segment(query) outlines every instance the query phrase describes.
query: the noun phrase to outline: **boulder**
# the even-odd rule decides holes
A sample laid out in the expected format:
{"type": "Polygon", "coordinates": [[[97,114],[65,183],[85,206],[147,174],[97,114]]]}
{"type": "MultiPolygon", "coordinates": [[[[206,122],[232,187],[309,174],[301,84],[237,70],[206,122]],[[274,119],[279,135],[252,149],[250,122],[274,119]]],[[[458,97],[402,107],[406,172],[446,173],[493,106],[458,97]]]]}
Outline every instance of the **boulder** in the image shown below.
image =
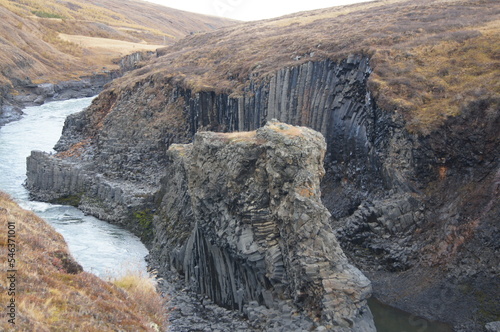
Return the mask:
{"type": "Polygon", "coordinates": [[[496,322],[491,322],[486,324],[485,327],[488,332],[500,332],[500,321],[494,321],[496,322]]]}

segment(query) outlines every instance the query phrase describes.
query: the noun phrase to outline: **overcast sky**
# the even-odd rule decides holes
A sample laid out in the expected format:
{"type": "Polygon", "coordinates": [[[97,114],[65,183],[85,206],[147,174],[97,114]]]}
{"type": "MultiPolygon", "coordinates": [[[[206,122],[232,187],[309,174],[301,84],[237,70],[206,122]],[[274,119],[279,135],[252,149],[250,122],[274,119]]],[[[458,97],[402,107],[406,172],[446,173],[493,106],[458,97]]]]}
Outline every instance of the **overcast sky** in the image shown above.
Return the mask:
{"type": "Polygon", "coordinates": [[[359,2],[365,2],[370,0],[302,0],[300,1],[288,0],[197,0],[145,0],[178,9],[210,15],[221,16],[244,21],[256,20],[276,17],[291,13],[348,4],[359,2]]]}

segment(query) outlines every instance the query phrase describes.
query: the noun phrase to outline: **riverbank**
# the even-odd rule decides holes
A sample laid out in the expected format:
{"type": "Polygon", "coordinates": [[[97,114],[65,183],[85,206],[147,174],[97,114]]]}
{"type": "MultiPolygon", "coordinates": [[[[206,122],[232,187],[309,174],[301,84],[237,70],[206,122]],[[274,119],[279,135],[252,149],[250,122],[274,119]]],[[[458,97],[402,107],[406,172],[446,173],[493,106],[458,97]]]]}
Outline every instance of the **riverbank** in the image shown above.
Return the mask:
{"type": "MultiPolygon", "coordinates": [[[[0,199],[0,214],[6,211],[14,216],[17,232],[16,244],[18,268],[16,277],[20,286],[16,302],[23,302],[22,306],[17,306],[22,322],[15,325],[21,330],[50,330],[46,325],[48,320],[61,330],[104,330],[99,328],[92,329],[92,325],[72,328],[72,318],[76,320],[75,324],[83,320],[72,306],[82,304],[82,311],[93,315],[95,310],[102,310],[99,306],[92,308],[86,301],[102,292],[105,296],[101,303],[111,310],[115,310],[126,313],[134,310],[135,303],[127,304],[131,309],[120,303],[122,297],[127,302],[135,302],[133,292],[137,293],[138,298],[153,299],[149,294],[147,278],[139,278],[135,276],[147,275],[144,257],[148,252],[141,242],[129,232],[89,216],[85,216],[82,212],[67,206],[58,206],[28,200],[28,193],[22,185],[26,177],[25,161],[31,150],[50,151],[56,142],[65,119],[67,115],[81,110],[91,102],[92,98],[84,98],[48,103],[38,107],[27,107],[22,119],[0,128],[0,190],[9,194],[12,199],[0,199]],[[123,288],[133,290],[126,293],[96,276],[108,280],[115,280],[123,288]],[[74,266],[75,275],[57,270],[57,266],[66,269],[65,264],[69,267],[74,266]],[[57,265],[55,272],[51,266],[46,266],[47,260],[57,265]],[[77,292],[87,296],[82,298],[66,292],[77,292]],[[36,304],[38,309],[24,303],[29,300],[36,304]],[[21,210],[17,204],[30,211],[21,210]],[[114,296],[116,292],[121,292],[118,297],[114,296]],[[81,272],[82,266],[85,272],[81,272]]],[[[109,323],[119,327],[126,324],[120,315],[114,316],[112,311],[108,312],[102,311],[94,315],[109,323]],[[123,321],[113,323],[115,318],[119,318],[123,321]]],[[[10,225],[3,220],[1,224],[5,232],[0,232],[0,247],[3,257],[7,257],[9,249],[6,236],[14,230],[9,229],[10,225]]],[[[132,322],[130,330],[155,331],[147,326],[134,328],[136,324],[132,322]]],[[[132,320],[143,319],[134,313],[132,320]]],[[[0,330],[7,330],[8,325],[0,326],[0,330]]],[[[2,291],[2,296],[8,296],[8,292],[2,291]]],[[[118,330],[115,328],[103,329],[106,330],[118,330]]]]}
{"type": "Polygon", "coordinates": [[[10,122],[18,120],[23,116],[22,108],[33,106],[38,106],[51,101],[61,101],[70,99],[90,97],[98,94],[103,90],[105,85],[115,79],[122,76],[129,71],[138,68],[140,62],[156,56],[156,52],[145,51],[131,54],[120,59],[117,63],[120,69],[110,70],[103,69],[101,72],[96,72],[73,80],[57,82],[51,82],[35,83],[28,76],[24,79],[13,79],[11,85],[0,86],[0,127],[10,122]]]}
{"type": "Polygon", "coordinates": [[[79,98],[90,97],[98,94],[103,88],[105,84],[120,76],[120,72],[116,71],[110,71],[83,77],[79,80],[74,80],[55,83],[49,83],[35,84],[28,78],[25,80],[17,82],[17,86],[14,92],[5,93],[4,97],[0,97],[0,127],[9,122],[19,120],[23,114],[22,109],[31,106],[38,106],[51,101],[58,101],[79,98]]]}
{"type": "Polygon", "coordinates": [[[33,213],[22,209],[5,193],[0,192],[0,223],[2,231],[0,238],[0,249],[3,271],[7,271],[7,285],[2,281],[0,300],[3,306],[0,324],[0,329],[6,331],[14,329],[26,331],[43,330],[99,330],[158,331],[166,329],[163,299],[156,293],[154,285],[146,278],[125,277],[112,283],[101,280],[93,274],[84,271],[71,255],[63,237],[52,227],[33,213]]]}

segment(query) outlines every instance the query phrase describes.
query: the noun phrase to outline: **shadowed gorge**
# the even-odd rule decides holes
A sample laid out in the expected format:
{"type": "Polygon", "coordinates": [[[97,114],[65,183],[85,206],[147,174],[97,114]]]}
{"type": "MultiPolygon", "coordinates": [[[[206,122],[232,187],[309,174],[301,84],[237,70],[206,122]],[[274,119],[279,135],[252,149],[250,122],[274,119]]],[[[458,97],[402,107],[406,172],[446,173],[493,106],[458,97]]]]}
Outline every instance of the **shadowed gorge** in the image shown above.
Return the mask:
{"type": "MultiPolygon", "coordinates": [[[[255,233],[266,234],[271,212],[266,210],[275,188],[262,189],[262,196],[233,197],[229,184],[219,185],[226,165],[206,163],[217,170],[196,180],[193,169],[205,171],[199,164],[203,158],[217,158],[228,140],[253,147],[238,153],[247,158],[233,168],[253,172],[252,181],[260,184],[253,134],[200,134],[205,131],[228,132],[258,130],[271,118],[292,125],[307,126],[323,134],[326,144],[320,197],[330,216],[326,225],[333,230],[348,259],[372,281],[374,295],[386,302],[429,319],[446,321],[461,331],[478,331],[488,322],[499,320],[499,235],[500,113],[498,40],[500,7],[498,1],[385,1],[306,12],[271,20],[246,23],[203,34],[190,36],[162,49],[138,68],[111,83],[85,111],[68,117],[54,156],[34,151],[28,161],[28,187],[35,198],[53,202],[68,197],[85,212],[122,225],[134,231],[157,252],[157,263],[167,271],[173,266],[198,284],[193,287],[227,306],[239,309],[254,300],[272,307],[260,293],[268,288],[272,294],[285,294],[302,305],[305,312],[320,307],[317,300],[299,299],[290,276],[285,287],[280,270],[266,271],[265,283],[253,275],[265,266],[249,265],[231,273],[223,270],[248,258],[233,254],[237,243],[220,243],[226,222],[252,220],[255,233]],[[214,146],[196,154],[196,140],[191,148],[179,147],[205,135],[212,138],[214,146]],[[239,207],[254,203],[256,210],[232,219],[239,207]],[[221,224],[202,226],[196,219],[201,217],[221,224]],[[218,183],[213,192],[201,192],[204,184],[218,183]],[[209,276],[195,270],[204,267],[209,276]],[[197,154],[202,159],[184,159],[197,154]],[[177,214],[176,206],[187,206],[177,214]],[[232,282],[239,287],[228,291],[232,282]]],[[[316,293],[317,279],[328,280],[316,270],[305,293],[316,293]]],[[[246,240],[248,235],[242,228],[237,235],[246,240]]],[[[342,319],[326,318],[342,327],[342,319]]],[[[276,262],[279,252],[265,261],[276,262]]],[[[283,198],[291,191],[283,189],[279,196],[283,198]]]]}

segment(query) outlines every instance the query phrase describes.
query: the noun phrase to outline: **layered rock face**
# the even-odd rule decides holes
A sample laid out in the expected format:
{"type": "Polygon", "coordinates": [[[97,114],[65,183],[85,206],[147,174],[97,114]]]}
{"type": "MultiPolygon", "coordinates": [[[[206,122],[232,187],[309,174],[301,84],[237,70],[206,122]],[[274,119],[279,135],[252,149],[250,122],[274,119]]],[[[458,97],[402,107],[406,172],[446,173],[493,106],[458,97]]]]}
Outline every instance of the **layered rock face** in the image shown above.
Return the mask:
{"type": "Polygon", "coordinates": [[[111,222],[122,225],[147,241],[150,234],[152,216],[151,212],[154,208],[151,195],[157,189],[146,185],[142,186],[134,185],[121,181],[111,180],[95,174],[89,164],[78,164],[69,160],[59,158],[40,151],[33,151],[27,159],[27,176],[26,187],[31,188],[38,188],[36,198],[45,201],[76,206],[86,213],[111,222]]]}
{"type": "Polygon", "coordinates": [[[184,275],[187,283],[219,304],[230,308],[241,309],[253,300],[272,308],[280,300],[289,299],[307,313],[311,320],[317,318],[334,331],[371,330],[360,326],[361,316],[367,312],[366,301],[371,292],[370,282],[360,271],[349,263],[336,240],[329,222],[330,215],[320,200],[320,179],[324,175],[323,162],[326,145],[322,135],[306,127],[296,127],[277,122],[271,122],[256,131],[225,134],[209,132],[196,133],[193,144],[171,146],[168,152],[167,175],[162,181],[161,208],[154,221],[154,239],[151,253],[167,272],[173,268],[184,275]]]}
{"type": "Polygon", "coordinates": [[[354,56],[341,63],[335,63],[331,61],[311,62],[299,66],[282,69],[268,80],[251,82],[240,96],[210,91],[194,92],[176,80],[166,77],[147,77],[123,90],[111,88],[102,93],[87,111],[69,117],[56,150],[65,151],[86,140],[91,148],[83,151],[85,159],[92,158],[97,171],[105,176],[140,183],[158,183],[158,174],[162,171],[167,147],[173,143],[188,143],[199,129],[220,132],[254,130],[264,125],[266,121],[275,118],[286,123],[311,127],[324,135],[329,144],[328,151],[339,163],[373,164],[373,157],[369,157],[374,135],[381,131],[379,123],[390,122],[390,116],[375,108],[365,88],[370,71],[367,58],[354,56]]]}

